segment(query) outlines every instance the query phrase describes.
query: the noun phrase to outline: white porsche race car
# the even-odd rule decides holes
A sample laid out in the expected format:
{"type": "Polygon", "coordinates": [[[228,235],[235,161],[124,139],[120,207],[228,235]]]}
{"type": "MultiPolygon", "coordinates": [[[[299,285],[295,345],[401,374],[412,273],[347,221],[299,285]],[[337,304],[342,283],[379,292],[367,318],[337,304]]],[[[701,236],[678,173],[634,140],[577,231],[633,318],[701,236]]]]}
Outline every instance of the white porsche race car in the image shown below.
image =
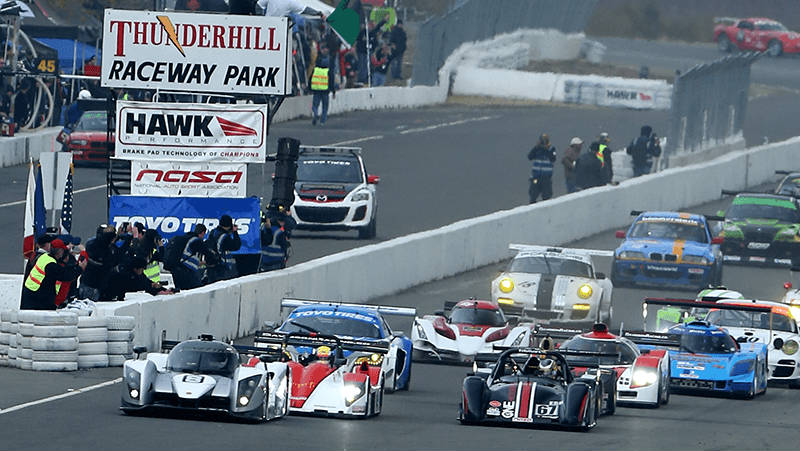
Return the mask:
{"type": "Polygon", "coordinates": [[[465,300],[458,302],[445,302],[445,310],[432,315],[415,318],[412,328],[413,358],[418,361],[429,361],[447,363],[472,363],[477,353],[494,353],[494,345],[517,347],[528,346],[530,330],[527,326],[512,327],[497,304],[488,301],[474,300],[465,300]]]}
{"type": "MultiPolygon", "coordinates": [[[[123,367],[123,383],[120,409],[126,414],[151,409],[174,409],[223,413],[234,417],[259,421],[264,421],[282,417],[287,414],[291,395],[291,375],[287,363],[282,362],[280,353],[243,346],[236,346],[215,340],[209,335],[201,335],[199,339],[180,342],[162,340],[162,351],[169,349],[168,353],[150,353],[143,359],[133,359],[125,361],[123,367]],[[240,360],[240,354],[259,355],[243,365],[240,360]]],[[[136,348],[135,353],[141,354],[146,352],[146,348],[136,348]]]]}
{"type": "Polygon", "coordinates": [[[592,250],[512,244],[508,248],[518,251],[507,269],[491,282],[491,291],[492,301],[499,304],[507,315],[560,322],[609,322],[612,315],[612,299],[613,283],[603,274],[595,271],[591,256],[613,256],[613,251],[592,250]]]}

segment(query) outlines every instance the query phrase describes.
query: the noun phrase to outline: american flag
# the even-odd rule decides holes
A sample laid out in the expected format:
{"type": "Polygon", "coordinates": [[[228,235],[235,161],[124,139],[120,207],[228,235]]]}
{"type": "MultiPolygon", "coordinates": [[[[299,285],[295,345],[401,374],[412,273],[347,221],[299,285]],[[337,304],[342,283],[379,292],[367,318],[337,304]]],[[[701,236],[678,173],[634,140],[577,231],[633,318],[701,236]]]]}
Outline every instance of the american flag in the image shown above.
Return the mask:
{"type": "Polygon", "coordinates": [[[73,199],[73,182],[74,166],[71,164],[66,184],[62,208],[61,215],[61,234],[67,235],[71,234],[73,199]]]}

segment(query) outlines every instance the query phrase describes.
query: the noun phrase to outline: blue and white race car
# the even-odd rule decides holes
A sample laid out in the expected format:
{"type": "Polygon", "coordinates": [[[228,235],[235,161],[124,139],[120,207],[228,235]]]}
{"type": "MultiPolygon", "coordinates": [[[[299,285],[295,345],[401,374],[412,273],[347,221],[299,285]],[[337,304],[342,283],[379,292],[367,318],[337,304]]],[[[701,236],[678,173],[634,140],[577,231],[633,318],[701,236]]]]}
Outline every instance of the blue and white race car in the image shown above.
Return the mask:
{"type": "MultiPolygon", "coordinates": [[[[417,311],[412,308],[346,303],[299,299],[282,299],[281,308],[294,308],[284,322],[277,329],[273,327],[268,329],[283,333],[324,334],[370,342],[389,343],[389,351],[385,356],[369,361],[369,366],[382,366],[385,383],[385,391],[408,390],[410,385],[412,364],[412,341],[401,332],[392,330],[383,315],[394,315],[415,317],[417,311]]],[[[307,348],[306,352],[313,354],[315,349],[307,348]]],[[[349,356],[349,351],[345,351],[345,357],[349,356]]],[[[297,351],[303,352],[304,348],[297,351]]]]}
{"type": "Polygon", "coordinates": [[[749,340],[745,337],[734,338],[727,329],[696,318],[705,312],[722,310],[751,311],[769,314],[770,309],[758,306],[747,306],[683,300],[647,298],[643,305],[645,332],[626,332],[625,337],[637,343],[642,350],[667,347],[669,351],[670,367],[670,385],[672,390],[700,393],[713,393],[728,394],[749,399],[766,392],[768,379],[768,352],[767,343],[749,340]],[[651,318],[658,318],[657,311],[664,308],[681,311],[681,320],[664,331],[656,331],[652,326],[658,323],[651,318]]]}
{"type": "Polygon", "coordinates": [[[722,278],[722,254],[720,248],[723,239],[714,236],[708,222],[719,218],[694,214],[673,212],[642,212],[634,211],[630,214],[638,216],[627,231],[617,231],[617,237],[626,239],[615,251],[611,274],[612,281],[615,286],[626,285],[636,285],[662,287],[706,288],[710,285],[720,285],[722,278]]]}

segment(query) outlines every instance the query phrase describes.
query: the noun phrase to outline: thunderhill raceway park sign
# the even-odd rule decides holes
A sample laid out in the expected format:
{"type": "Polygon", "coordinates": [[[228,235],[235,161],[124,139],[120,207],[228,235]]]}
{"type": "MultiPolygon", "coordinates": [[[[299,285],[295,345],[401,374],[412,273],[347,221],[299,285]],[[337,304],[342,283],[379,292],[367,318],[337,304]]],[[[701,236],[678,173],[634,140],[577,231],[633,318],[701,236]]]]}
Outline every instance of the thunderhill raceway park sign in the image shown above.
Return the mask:
{"type": "Polygon", "coordinates": [[[226,92],[275,95],[286,95],[291,88],[291,43],[287,17],[276,17],[140,11],[106,9],[105,14],[103,38],[101,84],[106,87],[169,90],[199,92],[226,92]]]}
{"type": "Polygon", "coordinates": [[[246,177],[247,165],[243,163],[239,164],[211,163],[213,164],[178,162],[173,163],[163,162],[153,162],[131,161],[131,194],[164,197],[246,197],[246,177]]]}
{"type": "Polygon", "coordinates": [[[115,136],[115,158],[128,160],[208,162],[265,163],[267,118],[267,105],[209,104],[125,102],[119,101],[117,105],[117,130],[115,136]]]}

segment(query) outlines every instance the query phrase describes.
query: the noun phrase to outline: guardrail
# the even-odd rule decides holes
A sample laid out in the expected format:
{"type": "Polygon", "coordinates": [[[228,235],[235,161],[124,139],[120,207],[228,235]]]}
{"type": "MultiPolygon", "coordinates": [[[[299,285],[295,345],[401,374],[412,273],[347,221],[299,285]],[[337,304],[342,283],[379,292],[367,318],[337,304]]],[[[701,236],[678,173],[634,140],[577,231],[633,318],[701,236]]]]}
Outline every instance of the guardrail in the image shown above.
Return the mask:
{"type": "Polygon", "coordinates": [[[625,181],[616,187],[605,186],[563,196],[547,201],[457,222],[434,230],[418,233],[324,257],[276,272],[254,275],[223,282],[169,296],[138,298],[119,303],[101,304],[100,311],[108,315],[130,315],[137,318],[137,345],[155,346],[162,330],[167,330],[170,338],[182,339],[208,332],[226,340],[247,335],[259,329],[264,321],[278,319],[281,298],[288,296],[308,298],[337,299],[360,302],[509,258],[508,245],[513,242],[552,245],[564,244],[603,230],[624,226],[630,222],[629,211],[635,209],[674,210],[719,198],[720,189],[740,189],[772,180],[775,169],[785,167],[785,162],[800,159],[800,136],[786,141],[729,154],[705,163],[673,169],[625,181]],[[576,212],[586,212],[586,221],[576,221],[576,212]]]}

